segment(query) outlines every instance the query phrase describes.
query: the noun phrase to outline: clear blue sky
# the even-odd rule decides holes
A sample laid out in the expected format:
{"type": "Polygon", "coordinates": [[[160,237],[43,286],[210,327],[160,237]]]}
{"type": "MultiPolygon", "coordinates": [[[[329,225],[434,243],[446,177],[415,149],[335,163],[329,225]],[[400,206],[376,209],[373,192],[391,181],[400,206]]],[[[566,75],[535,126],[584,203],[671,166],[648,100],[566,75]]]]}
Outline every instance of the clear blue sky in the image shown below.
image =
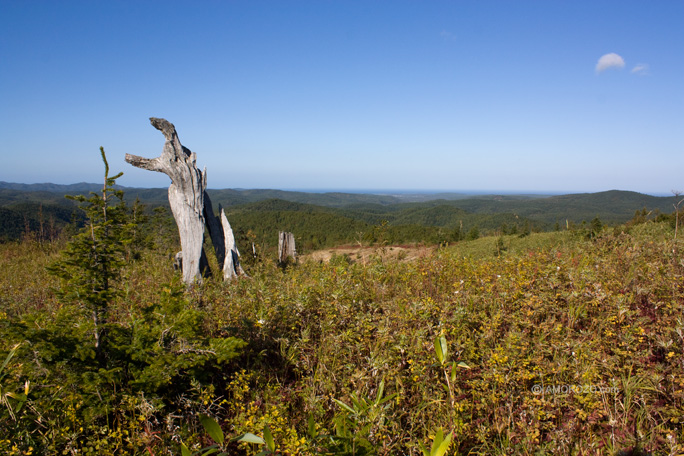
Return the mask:
{"type": "Polygon", "coordinates": [[[374,1],[138,1],[0,0],[0,180],[29,183],[100,182],[103,170],[97,149],[104,145],[113,171],[125,171],[119,183],[128,186],[161,187],[169,184],[166,175],[139,170],[123,162],[125,152],[155,158],[162,150],[163,136],[148,123],[149,116],[163,117],[175,124],[183,144],[197,153],[199,167],[207,166],[209,188],[370,189],[572,192],[619,189],[658,194],[684,189],[684,1],[507,1],[374,1]]]}

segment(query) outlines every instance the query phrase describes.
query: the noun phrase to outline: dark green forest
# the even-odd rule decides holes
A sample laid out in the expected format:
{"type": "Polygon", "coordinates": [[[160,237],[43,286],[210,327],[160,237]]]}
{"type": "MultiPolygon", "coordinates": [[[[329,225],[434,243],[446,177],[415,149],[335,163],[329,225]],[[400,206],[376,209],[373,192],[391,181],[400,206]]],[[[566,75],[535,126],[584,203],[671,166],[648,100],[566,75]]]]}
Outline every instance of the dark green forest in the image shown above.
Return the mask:
{"type": "MultiPolygon", "coordinates": [[[[273,190],[225,190],[207,190],[216,207],[219,203],[224,207],[243,249],[253,242],[268,247],[277,244],[277,231],[292,231],[302,251],[330,247],[341,244],[372,243],[407,244],[413,243],[440,244],[488,234],[519,234],[549,231],[586,226],[596,218],[608,225],[623,223],[633,218],[636,210],[644,210],[649,217],[656,218],[658,214],[672,212],[674,197],[657,197],[628,191],[613,191],[555,196],[434,194],[432,201],[429,194],[411,195],[383,195],[348,193],[314,193],[273,190]]],[[[83,216],[65,194],[98,191],[98,185],[85,183],[69,185],[43,184],[13,184],[0,182],[0,241],[18,240],[27,232],[38,233],[40,237],[54,237],[70,225],[73,232],[83,222],[83,216]]],[[[150,216],[157,207],[168,208],[167,189],[116,188],[123,189],[128,204],[138,200],[150,216]]]]}

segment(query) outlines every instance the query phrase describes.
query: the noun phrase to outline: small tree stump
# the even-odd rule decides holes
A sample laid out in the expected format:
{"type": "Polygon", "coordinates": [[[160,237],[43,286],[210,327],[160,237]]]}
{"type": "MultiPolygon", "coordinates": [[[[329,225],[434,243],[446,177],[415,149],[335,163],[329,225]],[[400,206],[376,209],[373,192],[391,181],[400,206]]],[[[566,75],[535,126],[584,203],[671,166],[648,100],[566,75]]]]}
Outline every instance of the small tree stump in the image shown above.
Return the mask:
{"type": "Polygon", "coordinates": [[[223,272],[224,278],[229,280],[241,276],[246,276],[246,274],[242,268],[239,261],[240,254],[234,237],[232,229],[227,219],[224,209],[219,205],[220,218],[224,233],[226,257],[223,266],[223,272]]]}
{"type": "Polygon", "coordinates": [[[296,261],[296,255],[295,242],[294,235],[289,232],[279,232],[278,257],[279,263],[284,263],[289,256],[296,261]]]}
{"type": "Polygon", "coordinates": [[[212,204],[208,194],[205,193],[204,199],[205,203],[204,214],[208,230],[214,246],[218,262],[222,267],[223,275],[224,279],[229,280],[242,275],[246,275],[239,262],[239,252],[237,247],[232,229],[228,221],[223,208],[219,204],[219,217],[214,215],[212,204]]]}
{"type": "Polygon", "coordinates": [[[212,241],[217,259],[219,265],[223,266],[225,258],[225,242],[223,229],[220,221],[213,212],[213,208],[211,200],[205,190],[204,201],[204,215],[208,232],[212,241]]]}

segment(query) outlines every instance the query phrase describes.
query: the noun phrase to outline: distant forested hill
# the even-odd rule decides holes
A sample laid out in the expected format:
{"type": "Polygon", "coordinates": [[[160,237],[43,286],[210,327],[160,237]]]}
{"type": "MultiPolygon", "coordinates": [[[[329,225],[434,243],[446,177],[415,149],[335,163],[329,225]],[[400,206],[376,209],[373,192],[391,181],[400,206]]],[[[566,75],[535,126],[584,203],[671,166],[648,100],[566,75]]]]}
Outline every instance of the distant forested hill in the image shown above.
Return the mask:
{"type": "Polygon", "coordinates": [[[33,184],[13,183],[0,181],[0,189],[15,190],[26,192],[47,192],[68,194],[79,193],[87,193],[91,191],[96,191],[101,190],[103,184],[88,183],[84,182],[73,184],[62,185],[62,184],[43,183],[33,184]]]}
{"type": "MultiPolygon", "coordinates": [[[[631,219],[637,210],[673,212],[673,197],[657,197],[634,192],[619,191],[551,196],[529,195],[466,195],[457,193],[380,195],[336,192],[330,193],[315,193],[262,189],[247,190],[235,189],[209,189],[215,211],[221,205],[226,208],[232,225],[237,232],[262,238],[269,244],[275,241],[278,230],[290,231],[310,248],[357,241],[364,236],[372,240],[381,237],[387,242],[439,242],[456,238],[471,230],[520,229],[524,226],[538,230],[552,229],[556,224],[587,222],[598,216],[605,224],[623,223],[631,219]]],[[[42,184],[19,184],[0,182],[0,240],[17,239],[26,228],[32,229],[48,222],[59,228],[67,224],[76,208],[73,202],[64,198],[65,194],[84,194],[101,189],[101,184],[82,183],[70,185],[42,184]]],[[[146,189],[121,187],[129,204],[137,198],[150,209],[159,206],[168,206],[167,188],[146,189]]]]}
{"type": "MultiPolygon", "coordinates": [[[[657,197],[634,192],[613,190],[604,192],[562,195],[536,199],[520,200],[493,197],[489,198],[476,198],[438,203],[452,205],[470,212],[481,214],[495,214],[505,212],[511,212],[519,216],[546,224],[563,223],[567,221],[578,223],[584,220],[589,221],[598,215],[605,223],[622,223],[630,219],[636,211],[644,208],[665,213],[672,213],[674,197],[657,197]]],[[[429,202],[424,204],[439,204],[436,202],[429,202]]]]}
{"type": "MultiPolygon", "coordinates": [[[[215,205],[219,203],[225,207],[271,199],[279,199],[302,203],[336,207],[341,207],[353,204],[371,203],[380,204],[389,204],[398,203],[403,200],[397,196],[339,192],[317,193],[264,189],[208,189],[209,195],[215,205]]],[[[85,183],[62,185],[46,183],[42,184],[29,184],[11,183],[0,181],[0,193],[4,190],[12,190],[16,192],[39,194],[38,198],[51,198],[49,194],[84,194],[101,190],[103,184],[85,183]]],[[[167,197],[167,188],[140,188],[116,186],[124,191],[127,199],[134,200],[137,196],[146,204],[168,204],[167,197]]]]}
{"type": "Polygon", "coordinates": [[[343,207],[352,204],[374,203],[377,204],[391,204],[401,202],[401,199],[395,196],[370,194],[350,193],[333,192],[325,193],[316,193],[276,190],[265,189],[243,190],[226,189],[222,190],[209,189],[208,192],[212,200],[219,202],[225,206],[254,202],[271,199],[278,199],[295,202],[322,206],[337,207],[343,207]]]}
{"type": "Polygon", "coordinates": [[[227,211],[227,215],[239,236],[244,236],[250,231],[259,243],[274,246],[277,242],[276,231],[289,231],[294,234],[298,244],[308,249],[313,249],[359,241],[397,243],[411,243],[416,242],[435,243],[457,241],[464,238],[472,230],[494,231],[504,226],[522,228],[526,221],[532,227],[532,222],[509,213],[495,214],[474,214],[454,207],[442,205],[429,207],[397,205],[370,205],[348,209],[318,206],[275,199],[231,207],[227,211]]]}
{"type": "Polygon", "coordinates": [[[365,222],[341,215],[336,209],[276,199],[271,199],[233,207],[228,211],[227,215],[238,237],[244,238],[251,234],[257,243],[269,246],[277,245],[277,237],[278,231],[288,231],[294,233],[298,248],[313,249],[352,242],[357,234],[367,232],[372,227],[365,222]]]}
{"type": "Polygon", "coordinates": [[[0,207],[0,241],[17,240],[26,232],[42,233],[44,237],[54,237],[73,219],[77,221],[83,220],[83,216],[71,205],[61,205],[46,203],[45,204],[32,201],[24,201],[0,207]]]}

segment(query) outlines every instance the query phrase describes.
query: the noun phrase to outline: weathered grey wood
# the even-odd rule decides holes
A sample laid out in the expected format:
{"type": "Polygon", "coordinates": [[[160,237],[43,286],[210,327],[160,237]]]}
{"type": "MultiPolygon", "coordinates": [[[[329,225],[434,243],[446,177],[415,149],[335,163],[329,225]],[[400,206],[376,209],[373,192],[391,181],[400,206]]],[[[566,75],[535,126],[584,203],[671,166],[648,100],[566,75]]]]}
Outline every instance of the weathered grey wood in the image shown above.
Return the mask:
{"type": "Polygon", "coordinates": [[[233,232],[221,205],[218,206],[219,212],[219,217],[214,215],[212,204],[208,194],[205,193],[204,201],[205,203],[204,214],[208,231],[214,247],[218,263],[222,268],[224,279],[229,280],[242,275],[246,275],[239,262],[239,252],[236,245],[233,232]]]}
{"type": "Polygon", "coordinates": [[[296,259],[295,239],[293,234],[289,232],[279,232],[278,257],[278,261],[281,263],[285,262],[288,257],[296,259]]]}
{"type": "Polygon", "coordinates": [[[219,266],[223,266],[225,259],[226,253],[224,231],[221,225],[220,219],[214,214],[212,203],[208,193],[205,192],[204,199],[204,215],[208,232],[212,241],[219,266]]]}
{"type": "Polygon", "coordinates": [[[125,160],[132,165],[143,169],[165,173],[170,177],[171,181],[168,192],[170,205],[179,230],[182,252],[182,265],[183,279],[186,284],[190,284],[196,281],[201,281],[200,260],[203,254],[202,248],[205,225],[204,213],[204,198],[206,186],[206,173],[199,170],[196,165],[196,155],[181,144],[173,124],[164,119],[156,118],[150,118],[150,123],[164,134],[166,140],[160,157],[149,159],[134,155],[126,154],[125,160]]]}
{"type": "Polygon", "coordinates": [[[240,255],[238,249],[231,226],[227,219],[224,209],[219,204],[219,209],[221,224],[223,229],[225,242],[225,250],[226,254],[224,263],[223,264],[223,271],[224,279],[228,280],[242,276],[247,276],[240,264],[239,259],[240,255]]]}
{"type": "Polygon", "coordinates": [[[182,250],[181,252],[177,252],[174,258],[173,265],[174,270],[182,270],[182,250]]]}

